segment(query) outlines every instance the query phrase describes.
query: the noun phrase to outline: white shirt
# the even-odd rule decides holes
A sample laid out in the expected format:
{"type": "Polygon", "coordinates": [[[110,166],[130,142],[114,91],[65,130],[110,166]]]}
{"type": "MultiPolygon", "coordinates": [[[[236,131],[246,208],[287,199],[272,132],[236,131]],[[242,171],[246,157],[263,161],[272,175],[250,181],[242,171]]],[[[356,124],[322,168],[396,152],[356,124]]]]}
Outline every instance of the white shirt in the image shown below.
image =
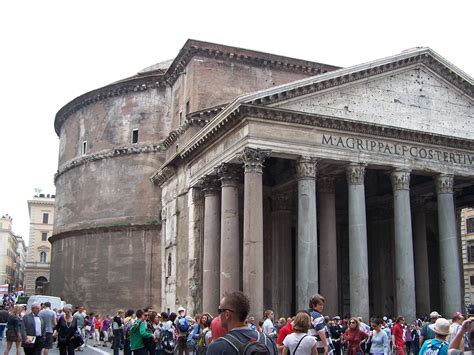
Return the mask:
{"type": "Polygon", "coordinates": [[[293,333],[286,336],[282,344],[289,349],[289,354],[293,354],[294,351],[301,338],[306,335],[306,336],[301,342],[296,351],[295,355],[311,354],[313,347],[316,347],[316,339],[312,336],[305,333],[293,333]]]}
{"type": "Polygon", "coordinates": [[[34,315],[35,327],[35,335],[37,336],[41,336],[41,321],[39,317],[40,316],[34,315]]]}

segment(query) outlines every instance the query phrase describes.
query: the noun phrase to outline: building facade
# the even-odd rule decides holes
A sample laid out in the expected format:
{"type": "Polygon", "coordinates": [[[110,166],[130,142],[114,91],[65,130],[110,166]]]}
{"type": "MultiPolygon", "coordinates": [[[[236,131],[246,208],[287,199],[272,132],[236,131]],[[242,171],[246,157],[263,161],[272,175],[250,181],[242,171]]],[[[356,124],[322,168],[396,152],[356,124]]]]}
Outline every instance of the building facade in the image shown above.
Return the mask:
{"type": "Polygon", "coordinates": [[[10,291],[16,282],[17,256],[17,249],[18,243],[16,235],[12,232],[12,217],[7,214],[1,217],[0,222],[0,284],[10,284],[10,291]]]}
{"type": "Polygon", "coordinates": [[[474,304],[474,208],[466,208],[461,211],[461,230],[462,252],[465,292],[464,293],[464,302],[467,304],[474,304]]]}
{"type": "Polygon", "coordinates": [[[185,305],[191,314],[200,311],[216,312],[221,295],[239,288],[250,295],[252,314],[259,318],[266,307],[284,316],[307,307],[309,297],[317,291],[327,296],[326,312],[360,315],[367,319],[370,314],[401,314],[410,319],[429,312],[432,307],[448,312],[463,308],[461,261],[456,208],[472,204],[474,179],[473,102],[472,78],[428,48],[415,48],[394,56],[348,68],[343,68],[209,43],[189,40],[172,62],[159,63],[129,78],[80,96],[59,110],[54,124],[60,140],[59,167],[55,178],[57,193],[55,230],[51,239],[53,257],[51,287],[54,293],[73,302],[89,301],[99,312],[115,307],[149,306],[166,310],[185,305]],[[99,296],[93,293],[99,286],[107,292],[99,296]]]}
{"type": "Polygon", "coordinates": [[[43,194],[38,194],[28,201],[28,207],[30,219],[29,243],[26,260],[25,275],[25,293],[28,295],[43,294],[50,280],[51,249],[51,245],[48,240],[52,235],[54,220],[54,211],[55,195],[43,194]]]}
{"type": "Polygon", "coordinates": [[[24,239],[20,236],[16,236],[17,242],[17,254],[16,267],[15,274],[16,272],[15,283],[15,291],[24,291],[24,283],[25,277],[24,277],[26,265],[27,249],[24,239]]]}

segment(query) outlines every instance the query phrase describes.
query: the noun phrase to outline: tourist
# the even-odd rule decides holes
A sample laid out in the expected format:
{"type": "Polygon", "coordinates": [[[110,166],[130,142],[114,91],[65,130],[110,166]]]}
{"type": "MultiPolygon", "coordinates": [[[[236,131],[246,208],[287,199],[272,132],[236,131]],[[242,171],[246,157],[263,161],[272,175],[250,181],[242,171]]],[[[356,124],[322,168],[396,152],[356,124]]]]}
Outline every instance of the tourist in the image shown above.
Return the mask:
{"type": "Polygon", "coordinates": [[[122,310],[118,310],[117,314],[114,317],[112,321],[112,329],[114,338],[112,348],[113,346],[113,351],[114,355],[119,355],[122,345],[122,340],[123,328],[122,330],[123,324],[123,316],[124,312],[122,310]]]}
{"type": "Polygon", "coordinates": [[[463,314],[459,312],[455,312],[452,318],[452,322],[450,326],[449,334],[446,340],[447,340],[449,344],[454,338],[458,332],[461,328],[462,324],[463,323],[465,319],[463,314]]]}
{"type": "Polygon", "coordinates": [[[436,311],[434,311],[430,313],[430,324],[426,324],[423,326],[421,330],[419,342],[420,342],[420,348],[426,340],[432,339],[436,336],[434,332],[430,326],[434,324],[439,317],[440,319],[441,315],[436,311]]]}
{"type": "Polygon", "coordinates": [[[274,316],[274,312],[271,310],[266,310],[264,313],[264,321],[262,327],[262,332],[268,336],[274,339],[276,338],[276,330],[273,323],[274,316]]]}
{"type": "Polygon", "coordinates": [[[49,349],[52,349],[53,345],[53,335],[54,329],[57,323],[56,318],[56,313],[51,310],[51,303],[48,301],[44,303],[44,308],[39,312],[39,316],[42,320],[45,325],[45,341],[43,353],[44,355],[48,355],[49,349]]]}
{"type": "Polygon", "coordinates": [[[444,318],[438,318],[433,325],[429,325],[435,334],[435,338],[426,340],[420,350],[419,354],[423,355],[426,353],[433,354],[446,355],[448,352],[449,344],[446,340],[446,338],[449,334],[449,321],[444,318]]]}
{"type": "Polygon", "coordinates": [[[278,352],[272,339],[264,334],[248,328],[245,323],[247,317],[250,309],[250,303],[248,297],[239,291],[237,291],[226,295],[221,299],[218,311],[222,326],[229,332],[226,335],[216,340],[209,345],[207,355],[224,354],[238,354],[240,350],[250,341],[254,342],[256,346],[261,347],[271,354],[276,355],[278,352]]]}
{"type": "Polygon", "coordinates": [[[290,354],[293,355],[300,354],[302,355],[307,354],[318,355],[316,338],[308,335],[308,331],[311,325],[311,318],[308,313],[304,312],[299,312],[294,319],[292,328],[294,332],[285,337],[283,343],[284,347],[282,353],[284,355],[290,354]]]}
{"type": "Polygon", "coordinates": [[[102,322],[101,333],[103,341],[103,342],[102,346],[106,348],[107,344],[109,337],[109,333],[112,320],[111,319],[110,315],[106,315],[102,322]]]}
{"type": "MultiPolygon", "coordinates": [[[[85,327],[85,322],[87,314],[85,308],[81,305],[74,314],[73,317],[76,319],[77,327],[81,334],[84,339],[85,342],[87,341],[87,337],[85,327]]],[[[85,343],[84,344],[84,345],[76,349],[77,350],[82,352],[85,345],[85,343]]]]}
{"type": "Polygon", "coordinates": [[[6,343],[5,348],[4,355],[8,355],[9,351],[14,343],[16,346],[16,355],[21,355],[21,346],[22,338],[20,332],[20,327],[21,323],[20,318],[21,311],[23,310],[23,307],[17,305],[12,308],[11,315],[7,313],[8,317],[6,323],[6,343]]]}
{"type": "Polygon", "coordinates": [[[406,350],[404,338],[404,327],[403,329],[404,321],[404,317],[399,316],[401,317],[398,317],[392,329],[392,346],[397,355],[404,355],[406,354],[406,350]]]}
{"type": "Polygon", "coordinates": [[[75,346],[74,339],[78,330],[78,322],[77,317],[72,317],[72,307],[69,303],[63,307],[64,313],[63,315],[57,322],[54,335],[58,338],[58,344],[60,355],[74,355],[75,346]]]}
{"type": "MultiPolygon", "coordinates": [[[[146,326],[146,331],[151,334],[154,335],[155,333],[155,323],[157,320],[157,313],[151,310],[146,311],[146,309],[144,315],[144,319],[146,326]]],[[[144,345],[148,352],[148,355],[154,355],[156,351],[156,340],[155,336],[151,337],[153,338],[148,337],[144,337],[143,340],[144,345]]]]}
{"type": "Polygon", "coordinates": [[[326,325],[324,317],[321,312],[323,311],[325,303],[325,299],[322,295],[316,294],[311,297],[309,304],[309,312],[311,316],[311,321],[312,325],[308,333],[316,337],[317,343],[318,353],[326,354],[334,350],[334,347],[332,343],[328,329],[326,325]]]}
{"type": "MultiPolygon", "coordinates": [[[[148,350],[147,350],[143,341],[144,338],[150,338],[154,339],[153,334],[147,331],[147,327],[145,319],[145,311],[141,309],[136,311],[136,316],[137,318],[130,330],[130,347],[134,355],[148,355],[148,350]]],[[[114,352],[115,354],[115,347],[114,352]]]]}
{"type": "Polygon", "coordinates": [[[45,325],[39,316],[39,312],[41,308],[40,303],[33,303],[31,307],[31,312],[26,314],[22,320],[22,324],[20,328],[21,337],[22,343],[24,350],[25,355],[40,355],[43,348],[44,343],[45,325]]]}
{"type": "Polygon", "coordinates": [[[130,309],[125,313],[125,315],[123,329],[122,328],[124,343],[124,355],[131,355],[130,342],[130,329],[134,322],[134,311],[130,309]]]}
{"type": "Polygon", "coordinates": [[[468,337],[469,339],[473,339],[474,333],[472,329],[472,323],[474,320],[474,318],[469,318],[463,322],[461,327],[449,345],[449,350],[448,350],[450,354],[460,354],[464,353],[464,350],[473,350],[464,347],[463,344],[464,337],[465,333],[469,332],[470,333],[468,337]]]}
{"type": "Polygon", "coordinates": [[[190,329],[190,325],[188,320],[186,317],[186,311],[183,307],[179,307],[177,311],[178,315],[174,322],[176,328],[178,332],[177,349],[177,354],[179,355],[188,354],[187,347],[187,337],[190,329]]]}
{"type": "Polygon", "coordinates": [[[338,355],[340,355],[341,354],[342,346],[341,346],[343,334],[345,333],[346,329],[346,327],[341,324],[341,320],[340,316],[336,316],[332,318],[333,323],[329,326],[329,329],[334,347],[334,353],[338,355]]]}
{"type": "Polygon", "coordinates": [[[294,323],[292,318],[288,318],[287,321],[286,325],[281,328],[278,334],[277,339],[277,347],[279,352],[282,352],[284,347],[284,343],[283,345],[284,340],[288,335],[294,333],[293,326],[294,323]]]}
{"type": "Polygon", "coordinates": [[[359,319],[353,316],[349,321],[349,326],[344,335],[344,343],[347,348],[347,354],[352,355],[358,355],[364,353],[362,349],[361,345],[365,344],[368,338],[368,334],[360,329],[359,319]]]}
{"type": "Polygon", "coordinates": [[[379,355],[383,354],[384,355],[388,355],[390,351],[389,340],[386,333],[381,329],[382,322],[379,318],[375,318],[371,320],[371,325],[373,329],[370,335],[370,339],[371,345],[370,350],[370,354],[379,355]]]}

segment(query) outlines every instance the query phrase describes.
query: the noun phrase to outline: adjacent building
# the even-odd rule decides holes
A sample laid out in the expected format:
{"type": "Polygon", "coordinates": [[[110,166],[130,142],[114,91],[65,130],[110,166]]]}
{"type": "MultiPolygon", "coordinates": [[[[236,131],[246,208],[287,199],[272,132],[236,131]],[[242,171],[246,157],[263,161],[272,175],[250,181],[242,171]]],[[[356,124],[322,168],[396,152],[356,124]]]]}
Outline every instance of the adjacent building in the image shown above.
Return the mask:
{"type": "Polygon", "coordinates": [[[395,55],[346,68],[189,39],[174,60],[151,66],[130,77],[87,93],[66,104],[56,115],[55,128],[60,140],[58,171],[55,177],[57,195],[54,234],[51,238],[53,259],[51,278],[52,292],[73,303],[85,303],[101,313],[120,308],[152,307],[163,310],[186,306],[190,314],[204,311],[215,314],[222,294],[239,289],[250,295],[252,315],[260,318],[264,309],[272,308],[277,315],[287,316],[308,307],[308,297],[319,291],[327,298],[325,313],[362,315],[402,314],[409,320],[436,309],[446,315],[463,308],[464,296],[457,211],[474,203],[474,138],[473,78],[429,48],[414,48],[395,55]]]}
{"type": "Polygon", "coordinates": [[[27,200],[30,220],[29,242],[26,260],[25,275],[25,293],[28,295],[39,294],[43,294],[45,288],[50,280],[51,245],[48,240],[52,235],[54,219],[54,211],[55,195],[43,194],[36,194],[31,200],[27,200]]]}
{"type": "Polygon", "coordinates": [[[9,284],[10,290],[11,292],[13,289],[13,285],[15,285],[17,280],[16,278],[17,262],[17,254],[18,242],[17,237],[12,230],[12,217],[7,214],[1,217],[0,222],[0,284],[9,284]]]}
{"type": "Polygon", "coordinates": [[[466,304],[474,304],[474,208],[466,208],[461,211],[461,229],[462,251],[464,274],[464,283],[465,287],[464,300],[466,304]]]}
{"type": "Polygon", "coordinates": [[[27,249],[24,239],[20,236],[17,236],[17,251],[16,272],[15,291],[24,291],[24,283],[25,277],[24,277],[26,265],[27,249]]]}

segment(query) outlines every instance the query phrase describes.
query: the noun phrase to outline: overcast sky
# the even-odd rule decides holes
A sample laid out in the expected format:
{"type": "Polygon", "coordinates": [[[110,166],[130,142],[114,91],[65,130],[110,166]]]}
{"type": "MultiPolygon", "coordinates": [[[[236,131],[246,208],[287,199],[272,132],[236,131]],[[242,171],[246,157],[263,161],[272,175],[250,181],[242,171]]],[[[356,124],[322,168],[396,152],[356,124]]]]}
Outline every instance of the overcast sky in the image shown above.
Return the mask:
{"type": "Polygon", "coordinates": [[[234,46],[346,67],[396,54],[403,50],[417,46],[429,46],[458,67],[472,76],[474,72],[472,17],[474,8],[474,1],[382,1],[338,1],[334,0],[318,1],[265,1],[261,0],[217,1],[85,0],[37,1],[7,0],[0,3],[1,52],[0,57],[0,92],[1,145],[2,159],[0,178],[0,214],[11,214],[14,232],[28,239],[29,223],[27,200],[34,195],[35,188],[40,188],[45,193],[55,193],[53,176],[57,168],[58,140],[53,127],[55,114],[62,106],[79,95],[131,75],[152,64],[175,57],[188,38],[234,46]]]}

